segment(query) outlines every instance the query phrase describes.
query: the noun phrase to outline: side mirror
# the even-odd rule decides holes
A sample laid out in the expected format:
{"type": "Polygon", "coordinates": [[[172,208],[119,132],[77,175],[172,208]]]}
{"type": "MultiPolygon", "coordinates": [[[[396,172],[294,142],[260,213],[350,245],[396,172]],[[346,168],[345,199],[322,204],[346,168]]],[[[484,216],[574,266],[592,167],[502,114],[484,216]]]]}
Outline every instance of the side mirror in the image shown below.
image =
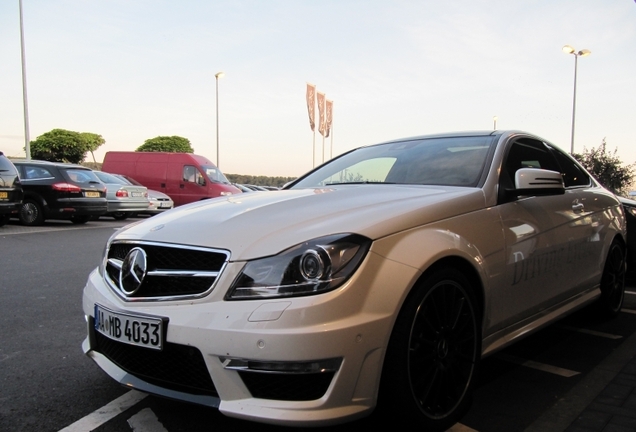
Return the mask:
{"type": "Polygon", "coordinates": [[[566,193],[562,175],[559,172],[534,168],[521,168],[515,172],[515,190],[509,191],[514,197],[525,196],[535,196],[558,195],[566,193]]]}

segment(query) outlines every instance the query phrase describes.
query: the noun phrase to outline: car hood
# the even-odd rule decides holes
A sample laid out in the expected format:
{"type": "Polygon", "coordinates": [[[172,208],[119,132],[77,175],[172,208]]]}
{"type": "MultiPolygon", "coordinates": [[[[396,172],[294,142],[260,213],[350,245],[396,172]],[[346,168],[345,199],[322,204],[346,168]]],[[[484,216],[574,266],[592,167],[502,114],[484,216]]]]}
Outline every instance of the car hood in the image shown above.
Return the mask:
{"type": "Polygon", "coordinates": [[[243,260],[272,255],[302,242],[326,235],[340,233],[357,233],[372,239],[376,239],[414,227],[484,208],[485,202],[482,190],[477,188],[439,187],[400,185],[366,185],[337,186],[324,188],[275,191],[259,194],[240,194],[203,201],[183,206],[128,227],[117,233],[115,238],[185,244],[230,250],[232,260],[243,260]]]}

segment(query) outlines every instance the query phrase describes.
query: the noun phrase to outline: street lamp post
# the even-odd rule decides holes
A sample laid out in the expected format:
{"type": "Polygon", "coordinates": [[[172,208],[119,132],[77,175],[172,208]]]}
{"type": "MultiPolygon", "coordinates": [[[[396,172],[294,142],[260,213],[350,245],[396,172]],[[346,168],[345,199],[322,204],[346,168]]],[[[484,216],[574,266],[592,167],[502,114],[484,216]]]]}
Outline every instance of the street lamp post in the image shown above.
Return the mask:
{"type": "Polygon", "coordinates": [[[570,154],[574,154],[574,144],[575,122],[576,100],[577,76],[578,56],[584,57],[590,55],[592,51],[585,49],[581,50],[577,52],[574,48],[566,44],[562,49],[565,53],[575,55],[574,78],[573,103],[572,114],[571,141],[571,145],[570,154]]]}
{"type": "Polygon", "coordinates": [[[224,77],[224,72],[219,72],[215,74],[216,84],[216,165],[220,170],[219,153],[219,109],[218,88],[219,78],[224,77]]]}
{"type": "Polygon", "coordinates": [[[24,127],[25,131],[25,152],[27,161],[31,159],[30,142],[30,133],[29,122],[28,107],[27,88],[26,71],[25,50],[23,18],[22,0],[20,0],[19,3],[20,29],[21,51],[22,72],[23,94],[24,127]]]}

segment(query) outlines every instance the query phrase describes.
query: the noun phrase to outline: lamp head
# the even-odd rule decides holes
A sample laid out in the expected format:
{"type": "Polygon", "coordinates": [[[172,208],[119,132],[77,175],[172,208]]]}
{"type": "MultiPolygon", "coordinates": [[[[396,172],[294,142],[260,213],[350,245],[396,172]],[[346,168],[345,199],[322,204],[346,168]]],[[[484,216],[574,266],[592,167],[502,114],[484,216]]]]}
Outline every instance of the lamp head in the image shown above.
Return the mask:
{"type": "Polygon", "coordinates": [[[575,53],[575,49],[572,47],[568,45],[566,45],[562,47],[563,52],[564,52],[568,54],[573,54],[575,53]]]}

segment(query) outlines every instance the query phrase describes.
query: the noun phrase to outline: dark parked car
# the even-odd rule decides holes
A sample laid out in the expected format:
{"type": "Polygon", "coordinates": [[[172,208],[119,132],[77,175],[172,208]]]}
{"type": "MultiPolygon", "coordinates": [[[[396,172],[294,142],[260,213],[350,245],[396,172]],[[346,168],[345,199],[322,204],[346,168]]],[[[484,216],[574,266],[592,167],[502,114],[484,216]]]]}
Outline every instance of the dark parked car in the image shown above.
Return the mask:
{"type": "Polygon", "coordinates": [[[101,215],[107,212],[106,187],[89,168],[78,165],[63,163],[32,160],[13,161],[19,172],[24,192],[24,200],[19,212],[20,221],[25,225],[41,225],[45,219],[67,219],[77,224],[84,224],[92,217],[101,215]]]}
{"type": "Polygon", "coordinates": [[[12,162],[0,151],[0,226],[5,225],[12,215],[17,215],[23,198],[23,193],[18,172],[12,162]]]}
{"type": "Polygon", "coordinates": [[[636,280],[636,200],[619,197],[619,199],[624,209],[627,229],[627,272],[626,277],[628,281],[633,284],[636,280]]]}

